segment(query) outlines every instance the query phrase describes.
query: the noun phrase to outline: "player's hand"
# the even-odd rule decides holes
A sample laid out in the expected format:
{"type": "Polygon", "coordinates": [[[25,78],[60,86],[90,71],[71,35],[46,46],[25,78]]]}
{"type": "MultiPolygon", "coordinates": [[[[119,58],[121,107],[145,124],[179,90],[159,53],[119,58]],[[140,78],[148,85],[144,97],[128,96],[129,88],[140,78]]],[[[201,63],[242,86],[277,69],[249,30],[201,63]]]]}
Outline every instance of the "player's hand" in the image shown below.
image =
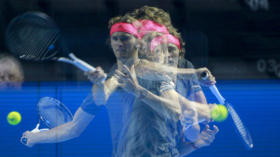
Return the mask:
{"type": "Polygon", "coordinates": [[[34,133],[30,132],[31,131],[27,131],[23,133],[21,139],[20,138],[21,143],[27,146],[28,147],[33,147],[35,145],[34,141],[32,137],[34,136],[34,133]]]}
{"type": "Polygon", "coordinates": [[[136,76],[135,69],[134,70],[134,65],[133,65],[130,70],[127,66],[123,65],[122,70],[123,71],[117,70],[116,71],[115,77],[117,78],[117,79],[119,83],[119,84],[122,88],[128,92],[133,93],[131,94],[136,94],[136,92],[139,86],[136,76]]]}
{"type": "Polygon", "coordinates": [[[208,146],[214,141],[215,137],[215,136],[219,131],[218,127],[215,125],[213,125],[213,130],[212,128],[211,130],[209,125],[206,125],[204,129],[199,135],[197,141],[194,142],[194,145],[199,148],[205,147],[208,146]]]}
{"type": "Polygon", "coordinates": [[[201,85],[209,87],[210,86],[216,84],[216,82],[215,78],[208,69],[204,67],[205,68],[202,68],[196,69],[196,74],[198,77],[198,79],[201,85]],[[208,77],[207,78],[203,78],[203,74],[206,73],[208,77]]]}
{"type": "Polygon", "coordinates": [[[102,84],[103,82],[103,80],[105,80],[107,76],[103,69],[100,67],[96,67],[96,70],[94,71],[85,72],[85,74],[92,83],[97,84],[102,84]]]}

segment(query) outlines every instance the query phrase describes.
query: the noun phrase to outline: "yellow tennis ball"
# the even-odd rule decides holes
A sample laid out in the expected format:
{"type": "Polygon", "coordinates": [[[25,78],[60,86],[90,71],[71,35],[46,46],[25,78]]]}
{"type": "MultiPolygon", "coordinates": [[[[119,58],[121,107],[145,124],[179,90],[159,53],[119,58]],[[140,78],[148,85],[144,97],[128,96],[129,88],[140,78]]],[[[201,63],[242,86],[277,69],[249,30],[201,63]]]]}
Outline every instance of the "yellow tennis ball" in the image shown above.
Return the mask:
{"type": "Polygon", "coordinates": [[[7,117],[7,120],[10,125],[16,125],[20,123],[21,121],[21,117],[20,113],[16,111],[13,111],[9,113],[7,117]]]}
{"type": "Polygon", "coordinates": [[[214,121],[219,122],[221,122],[225,120],[228,116],[228,112],[227,108],[223,105],[218,105],[214,107],[211,112],[211,117],[214,121]]]}

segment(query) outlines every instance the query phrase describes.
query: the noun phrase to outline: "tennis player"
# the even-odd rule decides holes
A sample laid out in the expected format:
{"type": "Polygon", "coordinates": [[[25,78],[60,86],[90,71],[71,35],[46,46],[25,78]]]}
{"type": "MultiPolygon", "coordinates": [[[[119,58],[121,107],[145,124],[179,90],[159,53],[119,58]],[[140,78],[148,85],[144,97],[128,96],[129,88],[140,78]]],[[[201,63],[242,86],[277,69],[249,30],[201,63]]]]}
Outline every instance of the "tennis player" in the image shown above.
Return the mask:
{"type": "MultiPolygon", "coordinates": [[[[172,26],[170,17],[168,13],[161,9],[154,7],[144,6],[128,14],[138,19],[147,19],[155,21],[165,26],[169,31],[171,35],[169,35],[171,43],[166,43],[165,49],[169,51],[164,54],[167,54],[168,65],[176,67],[178,66],[182,68],[186,67],[189,68],[193,68],[193,65],[188,61],[184,59],[184,54],[185,52],[184,47],[184,43],[181,37],[180,33],[178,33],[176,29],[172,26]]],[[[206,86],[210,85],[215,84],[215,78],[211,75],[212,78],[204,82],[200,77],[198,80],[197,75],[193,75],[194,79],[190,79],[181,75],[177,75],[178,78],[176,82],[176,75],[171,76],[173,83],[176,83],[176,91],[182,95],[180,98],[184,100],[182,96],[194,101],[199,102],[203,104],[208,104],[205,97],[199,84],[206,86]]],[[[159,45],[160,41],[163,42],[162,37],[156,37],[151,44],[153,49],[156,49],[156,46],[159,45]]],[[[193,135],[189,134],[190,139],[194,140],[197,136],[198,131],[195,130],[199,130],[199,125],[196,125],[197,129],[194,128],[194,131],[197,132],[197,133],[193,135]]],[[[160,55],[155,52],[160,52],[158,49],[151,53],[143,53],[146,54],[152,54],[154,58],[159,58],[160,55]]],[[[171,91],[165,93],[165,97],[169,98],[173,95],[171,91]]],[[[148,39],[150,43],[152,39],[145,38],[148,39]]],[[[165,87],[169,85],[165,82],[165,87]]],[[[189,104],[186,100],[184,104],[189,104]]],[[[148,60],[152,58],[148,56],[148,60]]],[[[190,126],[189,129],[193,129],[190,126]]],[[[191,133],[190,131],[187,132],[191,133]]],[[[163,33],[165,32],[160,32],[163,33]]],[[[146,55],[141,55],[144,56],[146,55]]]]}
{"type": "MultiPolygon", "coordinates": [[[[171,35],[171,39],[166,41],[171,41],[171,43],[166,43],[169,45],[164,49],[168,50],[168,64],[171,66],[176,66],[177,68],[178,58],[181,58],[180,64],[182,61],[184,49],[180,47],[180,44],[183,45],[183,43],[179,33],[178,34],[172,25],[171,26],[171,21],[169,15],[161,9],[153,7],[145,6],[136,10],[131,14],[135,17],[141,19],[151,19],[164,24],[168,28],[171,33],[176,35],[177,38],[171,35]],[[180,51],[180,57],[178,56],[180,51]],[[180,41],[181,43],[177,42],[180,41]]],[[[179,80],[176,84],[177,84],[176,90],[182,95],[186,97],[190,100],[194,100],[201,103],[207,103],[206,99],[198,83],[198,79],[191,80],[185,78],[181,76],[179,80]]],[[[198,136],[199,128],[192,131],[187,131],[189,137],[193,142],[198,136]]],[[[165,94],[164,97],[169,98],[174,100],[174,95],[175,91],[169,90],[167,92],[162,93],[165,94]]],[[[153,54],[152,58],[155,57],[155,58],[151,60],[158,61],[160,55],[158,50],[155,50],[155,52],[145,54],[153,54]]],[[[215,83],[215,79],[212,75],[211,81],[205,82],[199,82],[200,84],[208,86],[215,83]]],[[[151,44],[153,48],[151,49],[155,49],[156,45],[157,41],[165,41],[163,40],[154,40],[151,44]]],[[[187,63],[188,67],[193,68],[191,63],[183,60],[183,61],[187,63]]],[[[182,104],[188,104],[189,102],[185,100],[182,104]]],[[[184,100],[184,98],[179,95],[179,98],[184,100]]],[[[214,130],[216,130],[217,126],[214,126],[214,130]]],[[[196,112],[191,112],[189,114],[193,114],[196,112]]],[[[186,67],[181,64],[180,65],[182,67],[186,67]]],[[[165,84],[165,91],[166,91],[166,82],[165,84]]],[[[186,111],[190,112],[190,108],[186,111]]],[[[187,116],[193,118],[195,116],[187,116]]],[[[189,127],[188,126],[189,130],[193,127],[189,127]]],[[[157,39],[161,39],[158,36],[157,39]]],[[[194,121],[196,119],[193,119],[193,123],[194,121]]],[[[176,79],[173,80],[176,82],[176,79]]],[[[182,110],[186,110],[186,108],[182,110]]],[[[196,75],[193,76],[196,77],[196,75]]],[[[182,106],[185,107],[187,106],[182,106]]]]}
{"type": "MultiPolygon", "coordinates": [[[[169,130],[163,127],[166,126],[167,122],[155,118],[160,116],[156,115],[150,117],[146,115],[153,114],[160,114],[161,112],[161,117],[168,117],[167,110],[163,110],[167,108],[159,109],[163,106],[157,106],[154,110],[147,107],[141,103],[135,103],[132,108],[138,108],[133,110],[130,120],[130,124],[126,130],[128,130],[124,138],[120,138],[125,142],[118,142],[122,145],[118,147],[119,149],[117,153],[121,155],[118,156],[129,156],[138,154],[139,155],[148,154],[152,154],[156,152],[152,152],[153,148],[152,145],[156,148],[160,147],[159,144],[163,145],[170,147],[168,148],[161,147],[163,150],[161,150],[162,153],[173,153],[172,157],[177,153],[174,149],[174,152],[163,152],[169,149],[175,146],[168,146],[173,142],[168,142],[164,143],[164,141],[160,141],[160,143],[156,143],[160,140],[155,139],[156,137],[160,138],[162,133],[159,133],[147,135],[152,132],[156,132],[156,130],[169,130]],[[160,129],[155,127],[155,126],[164,126],[160,129]],[[153,121],[158,124],[157,125],[153,125],[153,121]],[[153,110],[161,111],[154,113],[153,110]],[[147,125],[154,126],[152,127],[147,127],[147,125]],[[144,131],[143,128],[148,128],[144,131]],[[134,120],[139,118],[141,120],[134,120]],[[146,112],[150,110],[150,113],[146,112]],[[140,126],[142,121],[142,127],[140,126]],[[147,144],[150,145],[148,148],[147,144]],[[142,120],[145,119],[147,120],[142,120]]],[[[128,78],[131,78],[125,88],[129,91],[133,88],[132,93],[138,93],[137,89],[139,88],[135,74],[135,72],[128,78]],[[134,81],[134,84],[129,84],[134,81]]],[[[166,141],[174,141],[175,138],[171,137],[165,137],[166,141]]],[[[145,88],[150,88],[148,89],[155,92],[157,91],[146,86],[145,88]]],[[[127,73],[130,73],[129,68],[125,68],[127,73]]],[[[124,74],[120,74],[122,78],[125,78],[124,74]]],[[[169,124],[177,124],[172,122],[169,124]]],[[[155,107],[158,104],[154,104],[155,107]]],[[[177,145],[174,142],[173,145],[177,145]]]]}
{"type": "MultiPolygon", "coordinates": [[[[95,102],[89,96],[84,102],[74,115],[74,119],[70,122],[58,127],[45,132],[36,133],[26,132],[22,135],[27,139],[27,146],[32,146],[38,143],[52,143],[65,141],[79,136],[84,130],[100,109],[105,103],[107,108],[122,107],[121,114],[118,109],[108,113],[112,117],[116,116],[118,119],[115,120],[121,119],[121,125],[111,121],[111,129],[113,141],[113,156],[123,156],[119,154],[124,153],[118,143],[122,137],[127,135],[127,131],[123,128],[129,128],[125,125],[129,125],[133,130],[133,123],[128,122],[131,118],[132,114],[131,110],[137,112],[133,115],[137,117],[137,113],[140,106],[134,104],[138,100],[139,104],[144,102],[148,108],[154,109],[158,106],[170,107],[171,112],[181,111],[175,108],[172,110],[172,102],[169,101],[157,96],[143,88],[138,85],[137,91],[134,87],[130,93],[123,90],[125,84],[115,77],[115,73],[124,74],[123,72],[128,72],[124,75],[132,76],[131,73],[133,74],[134,65],[138,60],[138,37],[134,30],[132,25],[125,25],[120,29],[111,29],[111,45],[117,60],[117,69],[111,73],[105,83],[99,82],[105,77],[105,73],[99,67],[97,72],[94,74],[96,78],[91,79],[96,83],[93,89],[93,95],[95,102]],[[95,93],[98,93],[103,90],[101,97],[96,97],[95,93]],[[112,98],[119,98],[117,101],[112,98]],[[125,31],[121,29],[125,27],[125,31]],[[137,98],[135,100],[135,92],[137,98]],[[154,107],[150,104],[156,105],[154,107]],[[100,100],[96,99],[100,98],[100,100]]],[[[163,153],[167,153],[171,156],[178,156],[178,153],[174,154],[171,152],[167,152],[164,147],[159,146],[157,151],[163,150],[163,153]]],[[[149,151],[143,144],[144,151],[137,156],[142,156],[148,153],[154,153],[149,151]]],[[[206,130],[206,134],[211,137],[214,135],[206,130]]],[[[200,139],[206,145],[205,137],[200,139]]],[[[153,143],[146,143],[145,146],[151,144],[153,143]]],[[[161,146],[165,146],[163,142],[161,146]]],[[[115,24],[120,22],[116,22],[115,24]]]]}
{"type": "MultiPolygon", "coordinates": [[[[104,83],[100,83],[96,82],[93,92],[97,89],[103,91],[106,102],[101,98],[103,96],[97,97],[93,94],[96,99],[94,103],[91,97],[86,98],[84,102],[81,106],[76,112],[72,121],[58,127],[45,132],[33,133],[28,131],[23,134],[22,138],[27,138],[26,146],[32,146],[39,143],[47,143],[62,142],[78,136],[83,132],[86,127],[103,105],[106,104],[107,108],[123,105],[124,107],[123,112],[127,112],[134,101],[134,96],[126,92],[119,88],[119,84],[117,80],[114,76],[114,71],[104,83]],[[120,100],[113,99],[117,97],[120,100]],[[100,99],[101,101],[96,100],[100,99]]],[[[137,31],[133,29],[132,25],[125,25],[119,29],[124,29],[130,33],[125,32],[122,30],[111,28],[111,45],[113,49],[115,55],[117,59],[117,69],[121,70],[125,67],[130,67],[138,60],[137,31]]],[[[118,119],[123,119],[128,118],[128,116],[113,109],[109,109],[109,114],[113,117],[111,122],[111,128],[113,141],[117,141],[117,136],[122,125],[118,123],[119,122],[118,119]],[[118,117],[114,116],[117,115],[118,117]],[[118,122],[113,121],[115,120],[118,122]]],[[[100,78],[105,77],[105,74],[98,67],[98,80],[102,80],[100,78]]],[[[168,104],[173,104],[169,101],[156,100],[168,104]]],[[[179,109],[176,110],[180,111],[179,109]]]]}
{"type": "MultiPolygon", "coordinates": [[[[131,119],[130,120],[132,127],[128,127],[126,135],[127,137],[122,138],[123,142],[119,142],[123,145],[118,148],[122,149],[117,152],[122,154],[119,156],[127,156],[139,154],[146,155],[156,156],[157,153],[160,156],[164,156],[168,154],[171,156],[176,156],[180,153],[177,149],[176,136],[179,136],[179,132],[170,128],[177,128],[178,129],[177,125],[178,119],[178,115],[171,112],[163,106],[157,107],[157,113],[148,107],[146,107],[144,103],[140,103],[138,108],[132,111],[131,119]],[[164,113],[163,115],[157,114],[158,113],[164,113]],[[161,147],[161,150],[157,149],[161,147]]],[[[131,89],[132,86],[139,86],[134,71],[133,73],[126,71],[129,75],[127,83],[127,90],[131,89]]],[[[155,88],[159,85],[155,82],[149,84],[146,79],[146,84],[141,83],[146,88],[156,94],[158,90],[155,88]]],[[[163,61],[161,54],[158,54],[150,56],[147,58],[153,58],[150,60],[159,61],[163,61]]],[[[188,147],[182,143],[185,147],[184,146],[184,150],[190,150],[188,151],[180,151],[186,153],[190,153],[192,147],[188,147]]],[[[138,105],[137,103],[132,107],[136,108],[138,105]]],[[[122,73],[123,77],[121,78],[125,79],[125,77],[122,73]]],[[[170,99],[174,102],[177,100],[170,99]]],[[[216,132],[217,128],[215,127],[216,132]]],[[[198,136],[196,140],[199,138],[198,136]]]]}

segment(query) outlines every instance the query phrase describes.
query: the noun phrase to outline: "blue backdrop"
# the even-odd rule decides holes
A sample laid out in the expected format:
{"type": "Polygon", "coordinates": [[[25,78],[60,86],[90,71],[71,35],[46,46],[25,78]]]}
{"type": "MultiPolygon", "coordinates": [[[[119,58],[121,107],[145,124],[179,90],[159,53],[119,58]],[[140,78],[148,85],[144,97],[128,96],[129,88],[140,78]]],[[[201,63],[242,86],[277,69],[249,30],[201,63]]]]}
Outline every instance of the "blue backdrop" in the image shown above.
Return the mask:
{"type": "MultiPolygon", "coordinates": [[[[36,82],[34,83],[25,83],[22,89],[18,91],[0,91],[0,157],[54,157],[109,157],[111,153],[111,147],[109,126],[107,114],[106,110],[102,110],[96,117],[83,134],[78,138],[65,142],[57,144],[47,144],[37,145],[32,148],[27,148],[18,141],[24,131],[33,129],[37,122],[36,104],[41,97],[48,96],[54,97],[60,100],[71,110],[73,114],[90,91],[91,85],[86,82],[36,82]],[[13,126],[8,124],[6,118],[7,114],[12,111],[16,111],[20,112],[22,116],[22,120],[19,125],[13,126]]],[[[232,103],[251,132],[254,142],[255,147],[249,151],[244,148],[235,131],[230,118],[222,123],[216,123],[221,131],[216,135],[216,139],[212,145],[193,152],[190,156],[195,157],[205,156],[218,157],[234,157],[238,156],[255,157],[280,157],[280,137],[279,133],[280,127],[278,124],[280,120],[280,80],[261,80],[223,81],[219,80],[217,86],[221,92],[228,101],[232,103]]],[[[207,88],[204,91],[209,103],[216,103],[217,101],[207,88]]]]}

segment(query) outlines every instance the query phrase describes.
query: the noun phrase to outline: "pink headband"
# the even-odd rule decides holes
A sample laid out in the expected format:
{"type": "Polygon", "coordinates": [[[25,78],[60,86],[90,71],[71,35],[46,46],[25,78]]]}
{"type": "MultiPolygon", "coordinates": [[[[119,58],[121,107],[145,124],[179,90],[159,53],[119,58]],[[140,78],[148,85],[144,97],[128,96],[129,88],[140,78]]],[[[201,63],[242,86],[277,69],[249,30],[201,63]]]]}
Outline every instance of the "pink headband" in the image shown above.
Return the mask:
{"type": "Polygon", "coordinates": [[[169,32],[167,28],[165,26],[155,22],[151,20],[140,20],[139,23],[140,21],[140,26],[138,28],[139,33],[138,33],[140,38],[141,38],[146,34],[152,32],[157,32],[165,34],[169,34],[169,32]]]}
{"type": "Polygon", "coordinates": [[[156,46],[157,46],[163,43],[170,43],[175,45],[179,48],[177,49],[181,49],[180,43],[179,39],[174,36],[170,34],[166,34],[166,35],[159,36],[154,38],[151,42],[151,47],[150,49],[152,53],[156,46]]]}
{"type": "Polygon", "coordinates": [[[134,25],[129,23],[123,23],[119,22],[121,23],[116,23],[111,26],[110,35],[111,37],[113,33],[118,32],[125,32],[133,35],[137,37],[138,38],[139,38],[138,31],[134,25]]]}

